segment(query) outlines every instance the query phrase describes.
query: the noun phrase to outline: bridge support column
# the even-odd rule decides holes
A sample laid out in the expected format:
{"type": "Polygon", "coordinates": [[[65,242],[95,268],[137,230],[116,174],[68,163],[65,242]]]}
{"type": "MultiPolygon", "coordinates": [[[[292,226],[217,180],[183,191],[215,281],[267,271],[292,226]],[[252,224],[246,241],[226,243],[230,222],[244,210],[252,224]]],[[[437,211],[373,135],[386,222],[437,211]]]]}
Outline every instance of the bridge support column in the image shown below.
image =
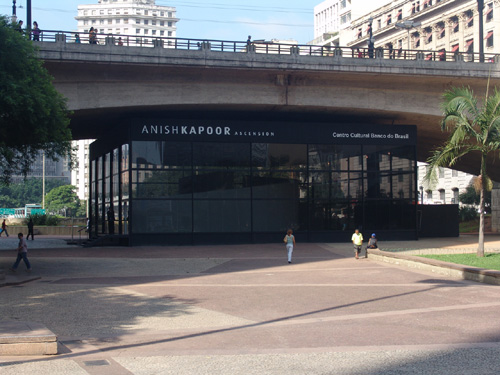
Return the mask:
{"type": "Polygon", "coordinates": [[[62,33],[58,33],[56,34],[55,35],[55,42],[58,43],[66,43],[66,35],[62,33]]]}
{"type": "Polygon", "coordinates": [[[384,49],[382,48],[377,48],[375,51],[375,58],[378,59],[383,59],[384,57],[384,49]]]}
{"type": "Polygon", "coordinates": [[[491,223],[492,231],[497,233],[500,232],[500,183],[495,182],[493,187],[491,200],[491,216],[492,220],[491,223]]]}
{"type": "Polygon", "coordinates": [[[164,40],[158,39],[156,39],[152,41],[153,43],[153,47],[156,48],[164,48],[164,40]]]}
{"type": "Polygon", "coordinates": [[[108,35],[105,39],[105,45],[115,45],[115,39],[114,37],[110,37],[108,35]]]}

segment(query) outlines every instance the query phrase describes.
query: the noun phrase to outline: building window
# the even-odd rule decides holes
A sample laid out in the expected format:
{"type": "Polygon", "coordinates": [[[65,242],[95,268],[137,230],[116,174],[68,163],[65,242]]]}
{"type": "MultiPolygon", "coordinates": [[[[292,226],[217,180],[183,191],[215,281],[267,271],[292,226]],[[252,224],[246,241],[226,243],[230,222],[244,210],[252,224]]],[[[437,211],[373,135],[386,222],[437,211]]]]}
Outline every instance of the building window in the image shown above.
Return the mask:
{"type": "Polygon", "coordinates": [[[172,22],[168,22],[168,27],[172,27],[173,25],[173,23],[172,22]]]}
{"type": "Polygon", "coordinates": [[[340,3],[340,9],[342,9],[346,8],[347,2],[346,0],[341,0],[340,3]]]}
{"type": "Polygon", "coordinates": [[[458,43],[454,45],[453,44],[451,52],[456,54],[457,53],[459,52],[459,45],[458,43]]]}
{"type": "Polygon", "coordinates": [[[420,33],[416,32],[413,35],[413,47],[416,48],[420,47],[420,33]]]}
{"type": "Polygon", "coordinates": [[[428,44],[432,42],[433,38],[432,28],[429,27],[425,29],[425,43],[428,44]]]}
{"type": "Polygon", "coordinates": [[[359,28],[356,35],[357,35],[357,39],[360,39],[362,36],[362,30],[363,29],[359,28]]]}
{"type": "Polygon", "coordinates": [[[486,42],[486,46],[490,48],[494,46],[493,39],[493,31],[489,31],[486,36],[485,38],[486,42]]]}
{"type": "Polygon", "coordinates": [[[486,18],[486,22],[489,22],[493,20],[493,3],[489,3],[491,4],[488,4],[487,9],[485,14],[486,18]]]}
{"type": "Polygon", "coordinates": [[[156,25],[156,20],[152,20],[151,23],[152,25],[156,25]]]}
{"type": "Polygon", "coordinates": [[[161,18],[162,17],[164,17],[164,13],[162,10],[160,13],[161,18]]]}
{"type": "Polygon", "coordinates": [[[474,51],[474,40],[472,39],[468,40],[467,39],[465,49],[467,53],[473,53],[474,51]]]}
{"type": "Polygon", "coordinates": [[[161,30],[160,32],[160,36],[164,36],[164,30],[161,30]]]}
{"type": "Polygon", "coordinates": [[[427,190],[426,192],[427,196],[427,200],[430,200],[428,201],[432,200],[433,193],[432,190],[427,190]]]}
{"type": "Polygon", "coordinates": [[[440,195],[440,199],[444,205],[446,202],[446,194],[444,189],[440,189],[439,191],[440,195]]]}
{"type": "Polygon", "coordinates": [[[160,21],[160,26],[164,26],[164,21],[160,21]]]}
{"type": "Polygon", "coordinates": [[[136,34],[139,34],[140,33],[140,29],[136,29],[136,34]]]}
{"type": "Polygon", "coordinates": [[[399,20],[397,21],[402,20],[402,9],[399,9],[397,14],[396,19],[399,20]]]}
{"type": "Polygon", "coordinates": [[[390,14],[388,14],[386,20],[386,24],[389,25],[392,23],[392,15],[390,14]]]}
{"type": "Polygon", "coordinates": [[[156,30],[152,30],[152,35],[156,35],[156,30]]]}
{"type": "Polygon", "coordinates": [[[145,28],[144,33],[146,36],[149,32],[149,30],[147,29],[146,30],[145,28]]]}
{"type": "Polygon", "coordinates": [[[136,19],[136,24],[140,24],[140,19],[136,19]]]}
{"type": "Polygon", "coordinates": [[[452,170],[452,177],[458,177],[458,171],[456,170],[452,170]]]}
{"type": "Polygon", "coordinates": [[[171,12],[169,12],[168,15],[169,18],[172,18],[173,17],[173,13],[171,12]]]}
{"type": "Polygon", "coordinates": [[[148,10],[144,10],[144,15],[148,15],[148,10]]]}
{"type": "Polygon", "coordinates": [[[432,6],[432,0],[425,0],[423,4],[423,7],[424,9],[430,6],[432,6]]]}
{"type": "Polygon", "coordinates": [[[444,178],[445,172],[443,167],[439,167],[438,170],[439,179],[440,178],[444,178]]]}
{"type": "Polygon", "coordinates": [[[446,33],[445,26],[444,22],[439,22],[441,23],[438,23],[439,32],[438,33],[438,39],[441,39],[445,37],[446,33]]]}
{"type": "Polygon", "coordinates": [[[380,29],[382,28],[382,21],[383,20],[379,19],[377,21],[377,28],[380,29]]]}
{"type": "Polygon", "coordinates": [[[454,188],[452,189],[453,193],[452,203],[454,204],[458,204],[459,202],[459,192],[458,188],[454,188]]]}
{"type": "Polygon", "coordinates": [[[170,31],[168,31],[168,36],[171,37],[172,36],[172,32],[170,31]]]}
{"type": "Polygon", "coordinates": [[[451,19],[452,27],[452,33],[457,33],[459,30],[459,22],[458,17],[454,17],[451,19]]]}
{"type": "Polygon", "coordinates": [[[104,15],[104,10],[100,10],[100,15],[104,15]]]}
{"type": "Polygon", "coordinates": [[[466,12],[466,27],[468,28],[473,27],[474,23],[474,17],[473,12],[474,11],[470,10],[466,12]]]}
{"type": "Polygon", "coordinates": [[[144,25],[148,25],[149,24],[149,20],[144,20],[144,25]]]}
{"type": "Polygon", "coordinates": [[[108,19],[108,23],[107,21],[108,24],[112,24],[112,19],[108,19]]]}

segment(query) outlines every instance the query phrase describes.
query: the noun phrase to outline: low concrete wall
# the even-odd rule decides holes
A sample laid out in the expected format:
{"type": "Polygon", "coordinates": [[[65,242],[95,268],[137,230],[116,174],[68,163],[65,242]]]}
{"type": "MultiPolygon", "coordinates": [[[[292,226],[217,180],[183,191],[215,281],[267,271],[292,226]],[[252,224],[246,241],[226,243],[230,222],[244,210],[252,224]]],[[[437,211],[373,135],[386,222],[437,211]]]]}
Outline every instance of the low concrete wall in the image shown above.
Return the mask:
{"type": "Polygon", "coordinates": [[[500,285],[500,271],[489,270],[445,262],[433,259],[407,255],[391,253],[378,250],[368,250],[368,255],[369,259],[397,265],[401,265],[406,267],[435,273],[439,275],[458,279],[475,281],[495,285],[500,285]]]}
{"type": "MultiPolygon", "coordinates": [[[[36,235],[52,235],[71,236],[72,232],[75,237],[79,235],[78,231],[84,227],[82,226],[73,227],[69,226],[35,226],[34,231],[36,235]]],[[[28,232],[27,226],[8,226],[7,229],[8,233],[15,236],[19,233],[27,234],[28,232]]],[[[87,236],[83,229],[81,233],[83,237],[87,236]]]]}

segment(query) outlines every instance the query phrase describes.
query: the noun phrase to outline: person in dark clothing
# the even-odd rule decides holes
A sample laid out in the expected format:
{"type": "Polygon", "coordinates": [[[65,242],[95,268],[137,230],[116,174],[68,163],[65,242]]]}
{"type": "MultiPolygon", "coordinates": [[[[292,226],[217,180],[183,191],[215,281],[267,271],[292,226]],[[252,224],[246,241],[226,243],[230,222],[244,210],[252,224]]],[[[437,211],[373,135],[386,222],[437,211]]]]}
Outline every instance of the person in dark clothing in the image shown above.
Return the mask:
{"type": "Polygon", "coordinates": [[[113,207],[110,206],[108,209],[107,213],[108,229],[109,234],[114,234],[114,226],[115,216],[114,212],[113,207]]]}
{"type": "Polygon", "coordinates": [[[6,220],[4,219],[1,226],[2,231],[0,233],[0,237],[4,232],[8,238],[9,236],[9,235],[7,231],[7,229],[6,220]]]}
{"type": "Polygon", "coordinates": [[[28,240],[30,235],[31,235],[33,241],[34,239],[34,224],[32,220],[32,218],[30,218],[28,224],[27,223],[28,229],[28,233],[26,239],[27,240],[28,240]]]}

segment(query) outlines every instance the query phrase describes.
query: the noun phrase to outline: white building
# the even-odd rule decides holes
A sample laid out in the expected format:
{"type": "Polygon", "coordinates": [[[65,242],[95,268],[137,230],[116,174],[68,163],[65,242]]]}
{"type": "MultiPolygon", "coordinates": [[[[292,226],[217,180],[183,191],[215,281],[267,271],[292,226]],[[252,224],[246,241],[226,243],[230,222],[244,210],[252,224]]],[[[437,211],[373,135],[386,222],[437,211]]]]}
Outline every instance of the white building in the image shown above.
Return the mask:
{"type": "Polygon", "coordinates": [[[391,1],[389,0],[326,0],[314,7],[314,40],[309,44],[326,45],[338,45],[338,35],[340,31],[351,27],[351,20],[356,19],[381,6],[391,1]]]}
{"type": "Polygon", "coordinates": [[[74,18],[78,21],[78,29],[82,42],[87,42],[88,31],[92,27],[98,30],[98,38],[103,34],[108,34],[121,35],[124,45],[149,44],[156,38],[163,37],[176,37],[176,23],[180,20],[176,18],[176,8],[174,7],[155,5],[155,0],[98,0],[98,4],[78,6],[78,16],[74,18]]]}
{"type": "Polygon", "coordinates": [[[424,204],[459,204],[459,194],[464,193],[467,187],[475,176],[467,173],[446,168],[440,167],[438,171],[437,182],[433,184],[425,181],[424,180],[428,165],[425,163],[418,163],[418,188],[421,195],[418,199],[424,204]]]}
{"type": "Polygon", "coordinates": [[[89,145],[95,140],[79,140],[72,142],[73,146],[76,150],[78,164],[71,172],[71,184],[77,187],[76,191],[79,198],[83,200],[88,200],[89,194],[89,145]]]}

